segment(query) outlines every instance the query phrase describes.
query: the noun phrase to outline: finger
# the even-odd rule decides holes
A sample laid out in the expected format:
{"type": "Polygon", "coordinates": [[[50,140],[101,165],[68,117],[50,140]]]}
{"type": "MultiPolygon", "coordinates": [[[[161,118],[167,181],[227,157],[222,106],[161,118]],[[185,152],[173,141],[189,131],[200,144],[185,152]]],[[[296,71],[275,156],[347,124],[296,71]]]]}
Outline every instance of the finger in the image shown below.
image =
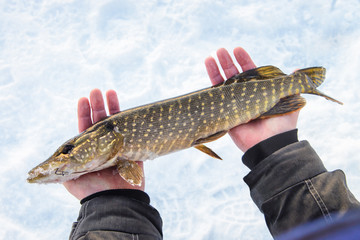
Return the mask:
{"type": "Polygon", "coordinates": [[[107,115],[105,109],[103,98],[101,91],[98,89],[93,89],[90,93],[90,104],[92,111],[92,118],[94,123],[106,118],[107,115]]]}
{"type": "Polygon", "coordinates": [[[216,85],[222,83],[224,80],[221,74],[217,64],[214,58],[213,57],[209,57],[205,59],[205,66],[211,82],[212,82],[212,85],[216,85]]]}
{"type": "Polygon", "coordinates": [[[113,90],[108,90],[106,93],[107,105],[109,110],[109,114],[112,115],[116,113],[120,112],[120,108],[118,98],[116,92],[113,90]]]}
{"type": "Polygon", "coordinates": [[[236,67],[233,62],[231,57],[226,49],[222,48],[217,51],[217,54],[220,64],[221,65],[227,79],[239,73],[238,69],[236,67]]]}
{"type": "Polygon", "coordinates": [[[251,69],[256,68],[256,66],[253,61],[249,55],[243,48],[239,47],[236,47],[233,52],[235,57],[237,61],[240,65],[242,69],[242,71],[246,71],[251,69]]]}
{"type": "Polygon", "coordinates": [[[91,111],[89,102],[87,98],[84,97],[79,99],[78,104],[77,114],[78,116],[78,127],[80,133],[92,125],[91,115],[91,111]]]}

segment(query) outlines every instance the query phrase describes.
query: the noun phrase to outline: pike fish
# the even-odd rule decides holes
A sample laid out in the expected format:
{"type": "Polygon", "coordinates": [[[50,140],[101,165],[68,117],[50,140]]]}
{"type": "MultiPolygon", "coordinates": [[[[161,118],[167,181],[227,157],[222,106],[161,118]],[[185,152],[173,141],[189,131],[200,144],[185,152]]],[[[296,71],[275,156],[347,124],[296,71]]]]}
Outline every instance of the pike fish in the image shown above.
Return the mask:
{"type": "Polygon", "coordinates": [[[28,172],[28,183],[49,183],[62,182],[77,178],[84,174],[115,166],[120,176],[132,185],[141,185],[143,175],[140,166],[134,161],[143,161],[188,148],[193,147],[215,158],[221,159],[216,153],[203,144],[215,140],[226,134],[228,130],[238,125],[246,123],[254,119],[267,118],[287,114],[300,109],[306,104],[305,100],[299,93],[315,94],[340,104],[343,104],[316,89],[325,79],[325,67],[316,67],[301,69],[289,75],[284,74],[281,70],[273,66],[264,66],[240,73],[220,84],[184,95],[126,110],[111,116],[95,124],[80,134],[72,138],[59,147],[53,155],[45,161],[28,172]]]}

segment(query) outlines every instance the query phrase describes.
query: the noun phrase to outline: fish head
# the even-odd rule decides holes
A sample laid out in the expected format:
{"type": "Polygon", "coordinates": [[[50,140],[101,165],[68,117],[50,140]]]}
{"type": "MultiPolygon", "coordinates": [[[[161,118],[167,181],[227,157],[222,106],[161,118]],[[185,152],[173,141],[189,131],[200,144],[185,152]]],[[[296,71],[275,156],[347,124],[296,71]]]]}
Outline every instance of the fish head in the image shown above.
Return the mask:
{"type": "Polygon", "coordinates": [[[75,157],[71,153],[75,147],[75,138],[69,140],[59,147],[54,154],[45,161],[29,171],[27,181],[30,183],[37,183],[64,182],[63,178],[73,174],[74,164],[75,157]]]}
{"type": "Polygon", "coordinates": [[[109,160],[113,159],[120,150],[123,143],[123,138],[117,127],[107,121],[105,121],[93,126],[79,135],[67,141],[58,148],[52,156],[51,156],[45,161],[29,171],[27,181],[30,183],[51,183],[62,182],[77,178],[80,176],[89,172],[100,170],[113,165],[109,160]]]}

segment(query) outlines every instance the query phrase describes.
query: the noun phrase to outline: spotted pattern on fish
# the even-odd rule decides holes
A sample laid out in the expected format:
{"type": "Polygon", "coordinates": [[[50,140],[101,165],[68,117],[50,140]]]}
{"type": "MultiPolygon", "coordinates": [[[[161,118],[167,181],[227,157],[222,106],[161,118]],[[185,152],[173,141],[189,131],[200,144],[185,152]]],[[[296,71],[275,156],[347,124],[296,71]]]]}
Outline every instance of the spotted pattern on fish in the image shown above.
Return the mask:
{"type": "Polygon", "coordinates": [[[113,115],[95,124],[79,135],[66,142],[47,160],[29,172],[28,182],[61,182],[78,177],[85,173],[99,170],[113,166],[117,166],[118,173],[130,183],[137,185],[141,184],[142,173],[138,166],[132,161],[142,161],[187,148],[194,147],[216,158],[220,158],[217,154],[202,144],[216,139],[222,136],[231,128],[258,118],[272,117],[300,109],[306,102],[297,94],[306,93],[319,95],[336,102],[341,103],[315,89],[325,80],[325,69],[320,67],[301,69],[287,76],[272,65],[246,71],[229,79],[225,83],[181,96],[130,109],[113,115]]]}

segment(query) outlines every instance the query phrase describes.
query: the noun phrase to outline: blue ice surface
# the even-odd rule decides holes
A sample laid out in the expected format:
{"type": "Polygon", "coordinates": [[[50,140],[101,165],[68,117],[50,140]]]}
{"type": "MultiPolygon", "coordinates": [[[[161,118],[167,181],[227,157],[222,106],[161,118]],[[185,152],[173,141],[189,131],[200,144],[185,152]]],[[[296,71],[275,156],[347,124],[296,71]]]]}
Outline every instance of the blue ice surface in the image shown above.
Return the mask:
{"type": "MultiPolygon", "coordinates": [[[[298,68],[322,65],[327,68],[327,79],[321,90],[344,102],[342,107],[317,97],[307,96],[308,104],[302,111],[298,125],[300,138],[309,140],[330,170],[340,168],[346,172],[348,184],[355,196],[360,197],[359,176],[360,164],[358,160],[360,103],[358,95],[360,91],[359,72],[360,2],[356,0],[340,1],[264,1],[136,1],[81,1],[77,0],[55,1],[15,1],[3,1],[0,5],[0,148],[1,153],[0,204],[0,239],[67,239],[72,222],[76,220],[80,204],[60,185],[30,185],[25,182],[27,171],[47,158],[63,142],[77,133],[76,112],[77,99],[88,94],[94,88],[117,90],[122,109],[171,97],[209,86],[203,60],[222,46],[231,52],[234,47],[241,46],[245,48],[258,66],[272,64],[289,73],[298,68]]],[[[249,171],[241,162],[242,154],[227,136],[208,145],[225,160],[214,160],[195,150],[190,149],[146,162],[146,190],[151,197],[151,202],[160,212],[163,218],[165,239],[270,239],[263,217],[250,198],[248,189],[242,179],[249,171]]]]}

